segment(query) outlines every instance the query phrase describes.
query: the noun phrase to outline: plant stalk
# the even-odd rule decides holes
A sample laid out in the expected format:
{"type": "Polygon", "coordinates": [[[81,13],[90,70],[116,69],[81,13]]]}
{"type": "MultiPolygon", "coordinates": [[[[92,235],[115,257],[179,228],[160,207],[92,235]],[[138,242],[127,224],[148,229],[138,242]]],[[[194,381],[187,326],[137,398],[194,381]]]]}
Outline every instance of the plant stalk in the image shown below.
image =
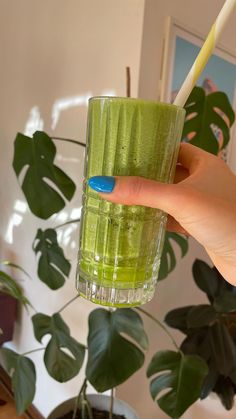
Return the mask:
{"type": "Polygon", "coordinates": [[[126,67],[126,97],[128,97],[128,99],[131,95],[131,80],[130,71],[130,67],[126,67]]]}
{"type": "Polygon", "coordinates": [[[57,313],[60,313],[68,306],[74,301],[81,296],[80,295],[79,292],[77,295],[70,300],[63,306],[61,307],[63,308],[59,309],[57,313]]]}
{"type": "Polygon", "coordinates": [[[162,322],[161,322],[156,318],[150,314],[150,313],[139,307],[135,307],[135,310],[142,312],[144,314],[155,322],[158,326],[164,330],[167,335],[168,335],[176,349],[179,351],[180,351],[180,349],[178,345],[173,337],[166,327],[164,326],[162,322]]]}
{"type": "Polygon", "coordinates": [[[23,356],[36,352],[47,349],[44,347],[42,348],[40,348],[25,352],[22,354],[21,355],[23,356]]]}
{"type": "Polygon", "coordinates": [[[110,406],[109,415],[109,419],[112,419],[113,417],[113,413],[114,397],[114,388],[112,388],[111,391],[111,395],[110,406]]]}
{"type": "Polygon", "coordinates": [[[80,222],[80,221],[79,217],[78,219],[74,219],[66,222],[62,224],[55,227],[53,228],[56,229],[57,229],[65,226],[69,224],[80,222]]]}
{"type": "Polygon", "coordinates": [[[76,419],[77,408],[78,410],[79,408],[82,418],[83,419],[87,419],[87,415],[88,413],[88,419],[93,419],[92,409],[91,408],[88,399],[87,401],[86,393],[87,383],[87,379],[85,378],[78,395],[76,398],[72,419],[76,419]]]}
{"type": "Polygon", "coordinates": [[[83,399],[82,404],[83,402],[83,407],[84,419],[87,419],[86,409],[88,414],[88,419],[93,419],[93,415],[91,407],[89,402],[87,398],[86,392],[87,384],[87,380],[83,388],[83,399]]]}
{"type": "Polygon", "coordinates": [[[87,384],[87,379],[85,378],[81,388],[76,398],[75,403],[74,409],[73,411],[73,415],[72,419],[75,419],[76,417],[76,415],[79,403],[80,398],[86,388],[87,384]]]}
{"type": "Polygon", "coordinates": [[[84,147],[86,147],[86,144],[82,142],[74,140],[75,139],[70,139],[59,137],[51,137],[51,139],[56,140],[64,141],[66,142],[70,142],[77,145],[84,147]]]}

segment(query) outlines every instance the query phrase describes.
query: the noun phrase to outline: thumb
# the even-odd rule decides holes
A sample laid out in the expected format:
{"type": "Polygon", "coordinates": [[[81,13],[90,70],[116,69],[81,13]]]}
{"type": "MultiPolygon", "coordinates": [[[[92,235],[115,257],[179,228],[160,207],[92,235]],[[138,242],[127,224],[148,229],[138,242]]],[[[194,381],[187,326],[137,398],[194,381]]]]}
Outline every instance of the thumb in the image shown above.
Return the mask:
{"type": "Polygon", "coordinates": [[[140,177],[126,176],[114,177],[96,176],[89,179],[88,183],[90,187],[99,192],[99,195],[103,198],[111,202],[128,205],[140,205],[160,209],[176,218],[180,204],[180,196],[181,189],[178,184],[166,184],[140,177]]]}

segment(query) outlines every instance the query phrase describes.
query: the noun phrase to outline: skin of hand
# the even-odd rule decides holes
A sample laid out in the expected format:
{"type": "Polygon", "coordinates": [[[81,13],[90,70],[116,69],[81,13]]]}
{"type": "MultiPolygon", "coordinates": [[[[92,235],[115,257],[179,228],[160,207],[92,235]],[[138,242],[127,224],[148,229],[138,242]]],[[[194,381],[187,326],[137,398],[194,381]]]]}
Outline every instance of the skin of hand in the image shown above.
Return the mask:
{"type": "Polygon", "coordinates": [[[98,193],[101,197],[114,203],[130,205],[141,205],[161,209],[169,214],[167,229],[173,231],[188,234],[194,237],[205,249],[216,267],[227,281],[236,286],[236,177],[221,159],[190,144],[181,143],[174,184],[166,184],[140,177],[115,177],[115,186],[111,193],[98,193]]]}

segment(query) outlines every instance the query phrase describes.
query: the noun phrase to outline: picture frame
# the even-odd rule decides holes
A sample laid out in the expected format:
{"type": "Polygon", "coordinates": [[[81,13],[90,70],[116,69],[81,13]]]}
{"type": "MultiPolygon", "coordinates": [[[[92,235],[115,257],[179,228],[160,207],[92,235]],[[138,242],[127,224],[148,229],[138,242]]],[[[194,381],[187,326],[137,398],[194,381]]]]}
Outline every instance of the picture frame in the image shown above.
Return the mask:
{"type": "MultiPolygon", "coordinates": [[[[172,103],[177,93],[188,73],[205,39],[203,35],[181,23],[169,16],[166,20],[163,42],[162,59],[159,89],[159,97],[162,102],[172,103]]],[[[218,44],[213,53],[199,79],[197,85],[203,87],[207,94],[219,90],[226,93],[235,111],[236,107],[236,52],[231,51],[223,46],[222,44],[218,44]]],[[[233,126],[231,133],[231,140],[229,145],[225,151],[223,158],[236,173],[236,130],[233,126]]]]}

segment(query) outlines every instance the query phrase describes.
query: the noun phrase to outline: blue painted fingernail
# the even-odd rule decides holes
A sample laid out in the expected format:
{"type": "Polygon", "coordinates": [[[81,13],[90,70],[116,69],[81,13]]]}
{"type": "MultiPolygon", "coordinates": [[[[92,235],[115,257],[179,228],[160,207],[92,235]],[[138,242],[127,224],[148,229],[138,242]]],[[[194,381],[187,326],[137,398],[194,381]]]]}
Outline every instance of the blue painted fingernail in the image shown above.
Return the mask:
{"type": "Polygon", "coordinates": [[[89,177],[88,184],[89,186],[96,191],[106,193],[110,193],[113,191],[115,184],[115,178],[111,176],[95,176],[90,178],[89,177]]]}

